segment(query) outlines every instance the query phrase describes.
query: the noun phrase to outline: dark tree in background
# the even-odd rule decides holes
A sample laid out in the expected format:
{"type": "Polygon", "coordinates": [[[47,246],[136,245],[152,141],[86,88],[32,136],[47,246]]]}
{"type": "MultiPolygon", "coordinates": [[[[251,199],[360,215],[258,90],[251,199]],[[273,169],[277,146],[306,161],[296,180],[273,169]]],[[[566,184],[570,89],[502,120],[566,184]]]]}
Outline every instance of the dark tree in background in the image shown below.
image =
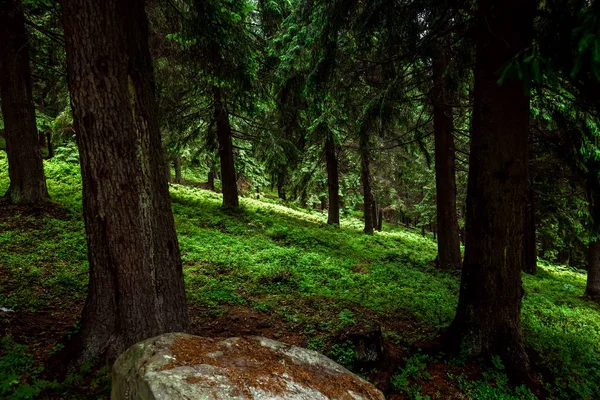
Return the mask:
{"type": "Polygon", "coordinates": [[[339,181],[338,162],[336,152],[336,148],[335,139],[332,132],[329,131],[327,127],[322,128],[326,131],[325,152],[327,176],[328,194],[328,224],[340,226],[340,210],[339,187],[339,181]]]}
{"type": "Polygon", "coordinates": [[[371,185],[370,160],[369,137],[367,133],[363,130],[361,130],[359,138],[359,143],[361,167],[361,179],[363,191],[364,205],[364,216],[365,222],[364,233],[371,235],[374,233],[374,229],[377,228],[378,215],[377,208],[374,203],[373,195],[371,185]]]}
{"type": "Polygon", "coordinates": [[[227,107],[222,98],[222,91],[219,87],[213,86],[214,109],[219,150],[223,199],[223,208],[237,208],[239,205],[236,174],[234,160],[232,137],[232,132],[227,107]]]}
{"type": "Polygon", "coordinates": [[[48,198],[48,194],[45,179],[34,105],[32,94],[32,86],[29,59],[28,37],[25,29],[23,12],[21,2],[17,0],[1,0],[0,5],[0,92],[5,129],[6,149],[9,165],[10,186],[5,196],[13,203],[28,204],[38,204],[48,198]]]}
{"type": "Polygon", "coordinates": [[[453,118],[452,97],[448,87],[448,80],[449,56],[447,52],[448,41],[440,38],[438,46],[436,46],[432,60],[433,74],[433,109],[435,153],[436,201],[438,243],[438,265],[445,269],[459,269],[461,265],[461,260],[459,230],[456,203],[455,153],[453,131],[453,118]]]}
{"type": "Polygon", "coordinates": [[[148,47],[147,23],[143,0],[108,0],[99,2],[95,0],[64,0],[63,15],[70,92],[81,162],[84,214],[88,246],[90,274],[87,300],[83,311],[81,330],[66,349],[66,353],[76,361],[101,357],[113,360],[127,347],[143,339],[169,331],[182,331],[187,328],[188,320],[181,261],[164,170],[164,156],[157,122],[152,63],[148,47]]]}
{"type": "Polygon", "coordinates": [[[507,78],[499,85],[500,73],[508,62],[531,45],[533,32],[533,18],[536,8],[535,0],[485,0],[479,3],[475,76],[475,91],[467,200],[465,253],[458,308],[450,332],[461,347],[473,355],[502,355],[509,370],[525,380],[529,366],[521,326],[522,281],[525,210],[528,180],[528,140],[530,109],[530,102],[522,80],[507,78]]]}

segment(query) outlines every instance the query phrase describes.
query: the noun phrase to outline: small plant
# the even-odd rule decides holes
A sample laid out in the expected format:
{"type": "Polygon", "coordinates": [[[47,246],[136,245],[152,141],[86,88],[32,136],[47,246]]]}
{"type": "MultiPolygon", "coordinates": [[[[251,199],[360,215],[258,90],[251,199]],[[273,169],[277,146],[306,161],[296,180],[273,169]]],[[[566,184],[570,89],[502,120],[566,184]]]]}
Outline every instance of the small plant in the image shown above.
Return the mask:
{"type": "Polygon", "coordinates": [[[43,367],[36,367],[33,357],[27,353],[27,347],[14,342],[11,336],[6,336],[0,340],[0,353],[4,354],[0,359],[0,398],[8,398],[16,400],[36,398],[43,390],[50,388],[55,388],[58,384],[39,379],[39,375],[43,371],[43,367]]]}
{"type": "Polygon", "coordinates": [[[341,344],[333,344],[331,351],[331,358],[340,364],[344,366],[349,368],[355,360],[355,349],[353,344],[351,341],[347,341],[341,344]]]}
{"type": "Polygon", "coordinates": [[[323,336],[315,336],[308,340],[307,345],[307,349],[312,350],[319,352],[324,352],[326,345],[326,338],[323,336]]]}
{"type": "Polygon", "coordinates": [[[353,312],[347,309],[343,309],[339,314],[338,317],[340,321],[340,328],[351,326],[355,325],[356,323],[353,312]]]}
{"type": "Polygon", "coordinates": [[[391,378],[391,383],[394,389],[403,393],[410,395],[414,398],[418,398],[416,396],[420,390],[420,386],[414,384],[414,381],[421,379],[431,379],[430,375],[427,371],[427,362],[429,359],[428,355],[416,354],[406,360],[406,366],[391,378]]]}

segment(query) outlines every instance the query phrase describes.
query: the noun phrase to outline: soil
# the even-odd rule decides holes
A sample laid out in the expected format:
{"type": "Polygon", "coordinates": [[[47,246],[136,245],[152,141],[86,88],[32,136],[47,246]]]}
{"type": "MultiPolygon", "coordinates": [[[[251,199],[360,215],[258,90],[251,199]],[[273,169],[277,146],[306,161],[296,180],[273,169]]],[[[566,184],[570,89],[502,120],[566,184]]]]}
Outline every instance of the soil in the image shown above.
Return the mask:
{"type": "MultiPolygon", "coordinates": [[[[315,333],[308,334],[301,328],[292,326],[284,319],[276,313],[267,313],[245,306],[226,306],[221,311],[221,315],[215,316],[213,310],[195,305],[190,305],[191,326],[189,333],[194,335],[211,338],[221,338],[251,336],[262,336],[293,345],[305,347],[308,341],[315,333]]],[[[35,312],[0,312],[0,336],[12,335],[15,342],[26,345],[37,362],[43,363],[48,359],[54,348],[73,328],[78,321],[83,304],[79,303],[67,309],[59,307],[48,306],[35,312]]],[[[402,343],[395,343],[387,338],[384,343],[384,357],[361,375],[373,383],[391,399],[400,399],[409,398],[394,392],[389,380],[405,364],[404,360],[408,355],[409,347],[404,344],[431,333],[431,328],[424,327],[416,321],[407,319],[375,316],[376,321],[384,331],[392,331],[402,333],[402,343]]],[[[453,375],[464,375],[469,379],[478,379],[482,376],[478,367],[471,365],[461,366],[432,363],[428,367],[429,378],[415,382],[423,388],[422,393],[430,395],[432,399],[461,398],[461,393],[456,386],[456,382],[449,377],[449,373],[453,375]]],[[[365,311],[358,307],[353,311],[358,318],[365,311]]],[[[370,322],[375,318],[371,312],[370,322]]]]}

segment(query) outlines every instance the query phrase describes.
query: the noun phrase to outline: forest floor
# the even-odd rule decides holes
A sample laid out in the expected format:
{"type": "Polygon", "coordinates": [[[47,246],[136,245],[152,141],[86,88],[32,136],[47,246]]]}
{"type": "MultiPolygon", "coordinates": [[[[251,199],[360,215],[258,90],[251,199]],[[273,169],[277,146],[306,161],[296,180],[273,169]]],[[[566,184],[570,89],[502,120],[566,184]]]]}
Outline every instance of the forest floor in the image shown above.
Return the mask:
{"type": "MultiPolygon", "coordinates": [[[[171,195],[183,262],[192,327],[189,333],[214,337],[259,335],[320,351],[379,386],[390,399],[533,399],[537,398],[580,399],[600,399],[600,307],[583,296],[586,274],[571,268],[540,262],[537,276],[524,276],[523,326],[539,386],[534,392],[510,383],[499,358],[485,360],[428,351],[437,335],[451,322],[457,302],[460,275],[435,269],[436,242],[408,228],[388,226],[373,236],[361,235],[361,222],[352,215],[344,216],[340,230],[327,226],[325,213],[288,207],[273,200],[243,198],[241,210],[231,215],[220,210],[220,195],[197,187],[172,184],[171,195]],[[377,362],[362,361],[356,348],[357,338],[369,344],[373,337],[382,339],[384,350],[377,362]]],[[[44,361],[61,346],[61,339],[78,329],[78,317],[86,295],[87,273],[86,245],[81,210],[81,187],[78,163],[56,157],[45,165],[53,204],[46,208],[31,211],[0,202],[0,398],[94,399],[107,398],[110,386],[108,368],[87,365],[61,383],[45,381],[44,361]]],[[[0,193],[8,187],[6,162],[0,154],[0,193]]]]}

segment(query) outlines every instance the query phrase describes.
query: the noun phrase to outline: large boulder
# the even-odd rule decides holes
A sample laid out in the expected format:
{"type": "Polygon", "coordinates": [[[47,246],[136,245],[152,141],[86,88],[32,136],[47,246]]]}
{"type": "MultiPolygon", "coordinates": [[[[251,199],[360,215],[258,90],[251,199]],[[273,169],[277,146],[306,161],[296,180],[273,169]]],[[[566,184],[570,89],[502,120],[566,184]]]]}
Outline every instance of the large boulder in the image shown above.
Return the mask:
{"type": "Polygon", "coordinates": [[[112,369],[112,400],[158,400],[169,399],[244,400],[248,399],[263,400],[283,399],[288,400],[384,400],[384,396],[375,387],[319,353],[261,337],[241,337],[222,340],[193,336],[181,333],[170,333],[144,341],[132,346],[117,359],[112,369]]]}

